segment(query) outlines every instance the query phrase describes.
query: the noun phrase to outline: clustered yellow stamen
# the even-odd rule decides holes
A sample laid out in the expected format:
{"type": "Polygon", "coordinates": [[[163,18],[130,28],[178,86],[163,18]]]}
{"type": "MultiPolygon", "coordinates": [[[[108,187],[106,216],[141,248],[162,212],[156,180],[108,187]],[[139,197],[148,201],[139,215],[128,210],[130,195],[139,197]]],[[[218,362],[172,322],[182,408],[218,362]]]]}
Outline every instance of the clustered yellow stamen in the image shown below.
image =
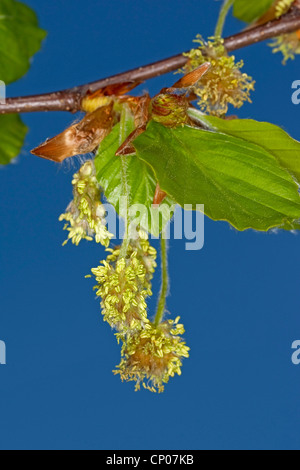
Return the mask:
{"type": "MultiPolygon", "coordinates": [[[[289,59],[294,60],[296,55],[300,54],[300,31],[294,32],[279,36],[272,41],[269,45],[273,49],[273,53],[281,52],[283,56],[283,61],[281,62],[285,65],[289,59]]],[[[296,0],[277,0],[275,7],[275,17],[279,18],[288,12],[295,1],[296,0]]]]}
{"type": "Polygon", "coordinates": [[[106,260],[102,262],[100,266],[91,270],[97,281],[96,292],[97,296],[102,298],[101,304],[102,312],[105,321],[109,323],[112,328],[116,328],[117,332],[122,335],[131,334],[142,329],[146,323],[150,323],[147,317],[147,305],[145,299],[152,295],[151,286],[151,281],[156,265],[156,251],[146,239],[134,245],[130,245],[127,258],[119,258],[120,254],[120,249],[107,249],[110,253],[106,260]]]}
{"type": "Polygon", "coordinates": [[[280,18],[283,15],[287,13],[294,2],[296,0],[279,0],[276,5],[275,8],[275,12],[276,18],[280,18]]]}
{"type": "Polygon", "coordinates": [[[101,298],[101,307],[104,320],[114,329],[117,340],[122,343],[121,362],[115,374],[119,373],[122,380],[136,381],[136,390],[140,389],[140,384],[152,391],[162,391],[169,378],[181,373],[182,357],[188,357],[189,349],[180,336],[184,331],[183,325],[178,323],[179,317],[174,321],[168,320],[156,325],[148,319],[146,299],[152,295],[152,286],[151,282],[155,271],[157,252],[150,244],[146,233],[141,230],[137,233],[138,237],[130,241],[124,258],[121,248],[112,249],[108,247],[113,236],[107,231],[105,219],[106,212],[101,201],[101,190],[97,181],[94,161],[87,161],[74,176],[72,183],[74,197],[68,208],[66,213],[61,215],[60,219],[68,222],[64,228],[68,232],[68,239],[77,246],[82,239],[95,241],[104,245],[109,253],[106,259],[98,267],[91,270],[97,281],[96,290],[96,295],[101,298]]]}
{"type": "Polygon", "coordinates": [[[296,55],[300,54],[300,30],[289,34],[282,35],[276,38],[270,43],[270,47],[272,47],[274,53],[281,52],[283,55],[283,64],[285,65],[289,59],[294,60],[296,55]]]}
{"type": "Polygon", "coordinates": [[[176,320],[168,320],[156,326],[151,323],[146,324],[142,332],[131,336],[127,340],[123,345],[122,352],[123,357],[117,369],[113,372],[120,375],[122,381],[136,381],[135,389],[139,391],[141,384],[145,388],[153,392],[163,392],[165,384],[176,374],[181,375],[182,357],[189,357],[189,349],[180,336],[184,333],[184,328],[182,324],[178,324],[179,318],[178,316],[176,320]]]}
{"type": "Polygon", "coordinates": [[[252,78],[245,73],[240,72],[244,65],[243,61],[235,62],[235,57],[228,55],[225,49],[223,40],[219,38],[211,38],[207,43],[199,34],[194,41],[200,46],[183,55],[189,58],[186,66],[180,71],[186,74],[208,61],[211,63],[211,68],[201,79],[197,85],[192,89],[200,99],[198,103],[202,111],[206,112],[213,115],[221,116],[226,114],[230,104],[236,108],[240,108],[245,102],[251,102],[250,96],[250,92],[254,90],[254,82],[252,78]]]}
{"type": "Polygon", "coordinates": [[[60,216],[59,221],[67,221],[63,229],[68,231],[68,239],[63,243],[66,244],[70,239],[74,245],[78,245],[82,239],[91,241],[94,237],[97,243],[100,243],[107,248],[113,235],[107,231],[105,218],[106,214],[103,204],[101,202],[101,191],[96,176],[94,162],[90,160],[86,162],[74,176],[72,183],[73,187],[73,200],[69,205],[65,213],[60,216]]]}
{"type": "Polygon", "coordinates": [[[151,282],[156,266],[156,251],[142,233],[139,238],[130,242],[126,258],[120,257],[120,249],[107,249],[110,253],[105,261],[102,261],[100,266],[91,270],[97,281],[96,290],[97,296],[101,297],[101,306],[104,320],[117,330],[116,335],[118,342],[122,342],[121,362],[114,374],[120,374],[121,380],[136,381],[136,390],[140,390],[140,384],[151,391],[157,391],[162,392],[170,377],[181,373],[181,357],[188,357],[189,348],[185,344],[180,335],[184,333],[183,325],[178,324],[179,316],[175,321],[168,320],[156,326],[148,319],[147,312],[146,298],[152,295],[151,282]]]}

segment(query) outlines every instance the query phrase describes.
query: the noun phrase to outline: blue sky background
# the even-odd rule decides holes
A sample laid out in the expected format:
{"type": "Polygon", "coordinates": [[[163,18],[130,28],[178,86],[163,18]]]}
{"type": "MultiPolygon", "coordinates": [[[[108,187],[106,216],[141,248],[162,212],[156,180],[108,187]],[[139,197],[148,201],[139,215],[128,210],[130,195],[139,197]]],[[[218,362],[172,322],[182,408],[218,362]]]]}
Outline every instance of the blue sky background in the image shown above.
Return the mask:
{"type": "MultiPolygon", "coordinates": [[[[62,130],[74,118],[66,113],[25,115],[24,119],[30,129],[24,150],[15,165],[0,169],[0,264],[1,301],[0,337],[7,345],[7,366],[0,366],[0,449],[300,449],[299,423],[300,369],[291,363],[291,343],[300,338],[299,287],[300,237],[289,233],[263,234],[252,232],[238,233],[225,223],[214,223],[206,218],[204,250],[197,252],[184,252],[184,241],[170,241],[171,294],[167,305],[173,316],[181,315],[186,328],[186,340],[191,349],[191,357],[183,363],[183,375],[170,381],[164,394],[134,393],[132,383],[124,384],[110,372],[119,362],[119,348],[107,324],[103,323],[92,287],[94,282],[83,279],[105,254],[97,245],[86,243],[77,248],[71,245],[60,247],[65,235],[57,219],[71,198],[71,180],[74,168],[62,167],[30,155],[29,150],[47,138],[62,130]]],[[[209,0],[111,1],[87,0],[26,0],[27,4],[36,9],[42,26],[48,31],[48,36],[26,77],[9,87],[9,96],[52,91],[83,83],[163,58],[190,48],[196,33],[211,36],[220,2],[209,0]]],[[[299,120],[300,108],[291,104],[291,83],[299,77],[299,59],[282,68],[280,55],[274,56],[265,45],[257,45],[238,52],[237,57],[245,59],[245,70],[257,80],[253,103],[244,107],[238,115],[277,123],[300,140],[299,120]]],[[[153,94],[174,81],[172,74],[148,82],[143,86],[153,94]]],[[[234,33],[243,26],[231,19],[226,28],[226,34],[234,33]]],[[[157,271],[154,290],[157,295],[160,275],[157,271]]]]}

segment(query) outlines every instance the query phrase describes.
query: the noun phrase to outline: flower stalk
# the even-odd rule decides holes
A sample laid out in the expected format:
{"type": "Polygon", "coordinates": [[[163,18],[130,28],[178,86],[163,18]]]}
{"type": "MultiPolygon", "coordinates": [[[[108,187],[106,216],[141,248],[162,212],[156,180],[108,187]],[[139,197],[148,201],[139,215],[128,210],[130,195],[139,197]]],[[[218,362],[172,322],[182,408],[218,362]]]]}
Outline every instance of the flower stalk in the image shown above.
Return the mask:
{"type": "MultiPolygon", "coordinates": [[[[125,210],[123,215],[125,227],[124,237],[120,252],[120,258],[125,258],[127,254],[130,242],[130,238],[129,227],[130,227],[129,212],[130,197],[129,193],[127,171],[127,157],[122,155],[118,157],[121,159],[121,171],[122,191],[125,202],[125,210]]],[[[131,112],[128,106],[125,103],[122,107],[120,122],[120,132],[119,145],[121,145],[125,140],[128,134],[127,123],[130,116],[131,112]]]]}
{"type": "Polygon", "coordinates": [[[223,36],[223,32],[226,19],[230,9],[233,4],[235,0],[224,0],[223,4],[221,8],[216,26],[215,30],[215,34],[214,34],[216,38],[222,38],[223,36]]]}
{"type": "Polygon", "coordinates": [[[165,237],[165,233],[161,233],[161,260],[162,282],[161,289],[158,304],[157,310],[154,322],[154,325],[157,326],[161,323],[165,312],[166,304],[166,298],[168,293],[169,285],[168,269],[167,254],[167,241],[165,237]]]}

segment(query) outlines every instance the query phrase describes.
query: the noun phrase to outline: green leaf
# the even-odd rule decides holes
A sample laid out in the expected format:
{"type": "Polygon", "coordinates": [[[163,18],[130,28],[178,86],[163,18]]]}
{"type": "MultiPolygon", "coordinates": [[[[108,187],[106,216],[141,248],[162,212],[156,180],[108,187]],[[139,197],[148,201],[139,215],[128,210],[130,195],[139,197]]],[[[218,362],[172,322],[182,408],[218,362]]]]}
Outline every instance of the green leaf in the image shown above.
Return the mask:
{"type": "Polygon", "coordinates": [[[12,114],[8,115],[0,115],[0,165],[5,165],[11,162],[11,160],[17,156],[20,152],[24,142],[25,137],[27,132],[27,128],[22,121],[19,115],[12,114]]]}
{"type": "Polygon", "coordinates": [[[36,15],[32,9],[20,2],[13,0],[1,0],[0,5],[0,79],[7,84],[21,78],[28,70],[30,66],[30,58],[40,49],[41,41],[46,37],[46,32],[39,28],[36,15]]]}
{"type": "Polygon", "coordinates": [[[235,0],[233,13],[236,18],[247,23],[251,23],[262,16],[267,12],[274,2],[274,0],[235,0]]]}
{"type": "MultiPolygon", "coordinates": [[[[153,200],[157,181],[151,168],[146,163],[142,161],[135,155],[125,157],[127,165],[127,177],[130,205],[139,204],[144,205],[146,209],[145,214],[141,220],[141,226],[148,232],[157,237],[162,229],[169,220],[173,212],[173,202],[167,197],[159,210],[151,207],[153,200]],[[161,218],[159,218],[159,212],[161,212],[161,218]]],[[[127,123],[126,135],[121,135],[120,124],[115,125],[111,132],[101,143],[95,159],[97,178],[104,191],[106,198],[114,207],[119,214],[120,211],[119,203],[120,197],[124,195],[122,191],[122,176],[121,157],[117,157],[115,154],[121,144],[134,128],[134,122],[132,118],[127,123]]]]}
{"type": "Polygon", "coordinates": [[[268,123],[245,119],[241,120],[237,119],[230,120],[226,120],[215,117],[204,115],[198,111],[190,109],[189,115],[197,119],[202,123],[206,125],[212,130],[240,138],[252,143],[257,144],[276,157],[281,166],[288,171],[297,181],[300,186],[300,143],[287,134],[283,129],[275,125],[268,123]]]}
{"type": "Polygon", "coordinates": [[[186,126],[174,129],[166,128],[152,121],[146,131],[133,142],[138,156],[152,166],[161,188],[166,192],[179,204],[204,204],[204,213],[214,220],[226,220],[240,231],[249,228],[263,231],[283,225],[291,228],[294,221],[300,218],[300,198],[297,185],[289,173],[284,170],[272,154],[259,146],[236,137],[186,126]]]}

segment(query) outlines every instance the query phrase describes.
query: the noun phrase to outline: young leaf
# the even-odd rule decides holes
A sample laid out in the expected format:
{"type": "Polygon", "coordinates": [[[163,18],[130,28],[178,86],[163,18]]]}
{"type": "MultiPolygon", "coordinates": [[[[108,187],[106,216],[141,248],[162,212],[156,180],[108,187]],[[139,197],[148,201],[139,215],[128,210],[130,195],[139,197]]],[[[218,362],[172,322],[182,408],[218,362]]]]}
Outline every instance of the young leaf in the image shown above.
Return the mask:
{"type": "Polygon", "coordinates": [[[0,5],[0,79],[7,84],[20,78],[26,73],[30,66],[30,59],[40,48],[41,42],[46,35],[45,31],[39,28],[37,17],[33,10],[19,1],[11,0],[1,0],[0,5]]]}
{"type": "Polygon", "coordinates": [[[233,13],[236,18],[247,23],[251,23],[255,20],[259,18],[267,12],[274,2],[274,0],[235,0],[233,13]]]}
{"type": "Polygon", "coordinates": [[[204,115],[197,110],[191,109],[188,114],[193,118],[195,118],[212,130],[233,136],[261,146],[267,151],[276,157],[281,166],[288,171],[297,181],[300,186],[300,143],[287,134],[283,129],[275,125],[268,123],[245,119],[241,120],[237,119],[230,120],[226,120],[210,116],[204,115]]]}
{"type": "Polygon", "coordinates": [[[12,115],[0,115],[0,165],[5,165],[11,162],[11,160],[17,156],[20,152],[24,142],[25,137],[27,132],[27,128],[22,121],[19,115],[10,114],[12,115]]]}
{"type": "Polygon", "coordinates": [[[263,231],[287,224],[292,225],[300,216],[300,198],[297,185],[289,173],[282,169],[275,157],[263,148],[250,142],[231,136],[186,126],[172,129],[151,121],[146,132],[133,141],[138,156],[149,164],[153,168],[161,189],[165,191],[179,204],[204,204],[204,213],[214,220],[226,220],[240,231],[250,228],[263,231]]]}
{"type": "MultiPolygon", "coordinates": [[[[158,218],[159,210],[152,207],[157,182],[151,168],[146,163],[139,159],[136,155],[126,156],[127,170],[127,176],[130,204],[141,204],[145,206],[147,210],[147,214],[142,219],[141,224],[144,229],[157,237],[172,215],[172,202],[170,198],[166,198],[160,209],[162,215],[161,219],[158,218]]],[[[115,155],[120,145],[127,136],[131,133],[134,128],[133,118],[127,122],[126,136],[120,136],[120,124],[117,124],[112,131],[103,141],[100,145],[95,161],[97,178],[104,191],[107,200],[113,205],[118,213],[120,209],[119,204],[120,197],[124,195],[122,191],[122,178],[121,157],[115,155]]]]}

